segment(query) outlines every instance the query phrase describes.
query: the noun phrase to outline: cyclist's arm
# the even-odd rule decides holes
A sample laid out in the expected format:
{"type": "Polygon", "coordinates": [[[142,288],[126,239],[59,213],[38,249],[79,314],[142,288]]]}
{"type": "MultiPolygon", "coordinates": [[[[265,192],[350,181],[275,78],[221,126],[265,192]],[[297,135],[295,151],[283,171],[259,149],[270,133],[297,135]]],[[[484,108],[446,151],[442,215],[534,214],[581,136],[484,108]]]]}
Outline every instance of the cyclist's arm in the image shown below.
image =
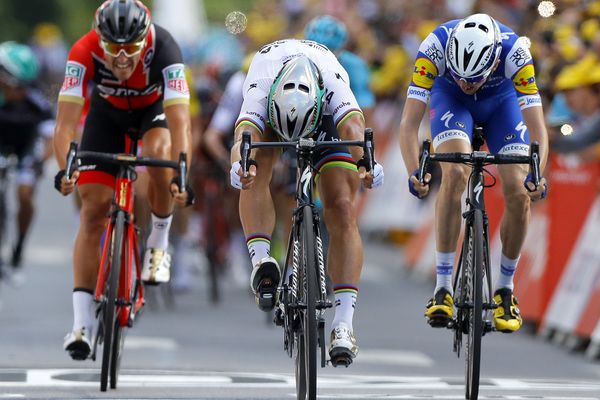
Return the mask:
{"type": "Polygon", "coordinates": [[[65,169],[66,160],[66,156],[69,149],[70,142],[76,139],[77,127],[79,123],[83,107],[83,102],[59,101],[58,104],[57,115],[53,141],[54,153],[60,170],[65,169]]]}
{"type": "Polygon", "coordinates": [[[419,167],[419,148],[418,133],[419,127],[426,110],[427,104],[422,101],[411,98],[407,98],[404,107],[399,132],[399,139],[401,152],[408,175],[410,175],[419,167]]]}
{"type": "Polygon", "coordinates": [[[546,165],[548,153],[548,136],[544,118],[542,106],[537,106],[535,107],[529,107],[521,110],[524,120],[529,132],[531,142],[538,141],[540,145],[540,169],[543,174],[546,165]]]}
{"type": "Polygon", "coordinates": [[[184,151],[187,155],[187,165],[189,166],[191,162],[191,145],[192,141],[191,132],[191,119],[190,115],[189,104],[181,102],[165,106],[164,109],[168,127],[171,134],[171,142],[172,147],[171,156],[173,160],[178,160],[180,152],[184,151]]]}
{"type": "MultiPolygon", "coordinates": [[[[240,148],[242,137],[242,133],[246,131],[251,132],[251,142],[257,142],[261,141],[261,131],[255,126],[251,124],[246,124],[242,123],[237,126],[235,130],[235,141],[232,147],[230,155],[230,160],[232,164],[236,162],[241,160],[240,148]]],[[[251,153],[253,157],[256,149],[254,149],[251,153]]]]}
{"type": "MultiPolygon", "coordinates": [[[[342,121],[337,128],[339,135],[342,140],[364,140],[365,123],[363,113],[356,112],[349,116],[342,121]]],[[[361,147],[354,146],[350,146],[349,150],[354,160],[359,161],[363,155],[363,151],[361,147]]]]}

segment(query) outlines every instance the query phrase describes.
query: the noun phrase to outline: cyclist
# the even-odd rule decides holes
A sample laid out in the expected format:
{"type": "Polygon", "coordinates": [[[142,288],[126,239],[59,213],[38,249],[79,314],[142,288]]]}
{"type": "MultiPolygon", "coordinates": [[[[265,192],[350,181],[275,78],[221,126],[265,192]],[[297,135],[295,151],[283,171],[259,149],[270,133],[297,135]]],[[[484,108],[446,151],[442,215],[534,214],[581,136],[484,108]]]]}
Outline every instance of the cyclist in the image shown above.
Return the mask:
{"type": "MultiPolygon", "coordinates": [[[[236,124],[234,145],[231,152],[231,184],[242,191],[240,195],[240,216],[246,237],[253,268],[250,281],[257,300],[271,294],[280,283],[281,271],[277,262],[270,254],[270,236],[275,223],[274,207],[269,188],[273,166],[280,152],[264,149],[256,150],[253,155],[259,166],[251,166],[248,176],[244,177],[240,164],[240,144],[242,131],[250,131],[253,141],[275,140],[275,133],[286,141],[312,135],[317,140],[362,139],[365,125],[362,113],[350,88],[347,74],[333,54],[324,46],[312,41],[287,39],[270,43],[259,50],[253,58],[243,89],[244,101],[236,124]]],[[[356,163],[362,160],[362,150],[357,148],[342,151],[338,149],[321,151],[314,155],[314,164],[317,170],[319,190],[324,207],[324,217],[330,236],[330,250],[328,256],[328,267],[334,284],[336,309],[332,325],[330,353],[354,359],[358,349],[352,327],[352,322],[363,258],[362,245],[358,230],[355,203],[360,179],[367,188],[376,187],[383,183],[383,168],[377,163],[371,176],[362,166],[357,170],[356,163]]],[[[274,298],[270,305],[262,309],[269,312],[276,303],[274,298]]]]}
{"type": "MultiPolygon", "coordinates": [[[[55,177],[55,186],[64,196],[72,192],[76,183],[82,202],[79,231],[76,239],[74,252],[73,329],[65,336],[64,347],[74,359],[85,359],[90,353],[90,335],[93,318],[92,305],[100,256],[100,241],[111,202],[117,167],[107,164],[83,161],[70,180],[65,175],[65,161],[70,141],[74,139],[89,80],[94,83],[89,113],[85,122],[80,149],[116,153],[125,151],[125,132],[133,130],[142,134],[142,151],[144,156],[176,160],[180,151],[185,151],[189,158],[191,143],[189,101],[189,91],[186,83],[180,49],[169,33],[159,26],[152,23],[149,10],[139,0],[109,0],[100,5],[95,14],[93,29],[77,41],[70,50],[64,82],[59,94],[57,120],[54,138],[56,159],[61,169],[55,177]]],[[[170,257],[167,253],[168,235],[172,217],[174,199],[178,205],[190,204],[194,196],[189,190],[182,192],[172,181],[172,174],[168,169],[148,168],[149,180],[148,195],[151,211],[152,226],[143,260],[142,280],[151,284],[169,281],[170,257]]]]}
{"type": "MultiPolygon", "coordinates": [[[[418,129],[428,102],[431,102],[430,119],[434,149],[438,152],[471,152],[472,131],[475,124],[483,126],[486,141],[491,153],[528,155],[530,139],[540,142],[541,170],[545,167],[548,151],[547,137],[541,101],[536,84],[533,63],[526,38],[520,38],[511,30],[485,14],[474,14],[463,19],[446,22],[438,27],[421,43],[415,63],[412,81],[409,87],[400,127],[400,145],[405,165],[410,177],[408,182],[410,192],[419,198],[426,196],[429,190],[429,174],[425,177],[426,183],[421,185],[416,178],[419,152],[418,129]]],[[[502,255],[500,277],[495,286],[494,300],[499,306],[494,312],[494,320],[497,330],[511,332],[518,330],[522,323],[517,300],[513,294],[513,278],[526,232],[530,214],[530,202],[545,197],[547,188],[544,178],[536,190],[529,192],[524,186],[534,189],[525,165],[499,165],[499,170],[505,202],[505,211],[501,226],[502,255]]],[[[440,323],[431,326],[444,326],[453,313],[452,286],[452,273],[461,221],[461,199],[469,174],[468,166],[443,163],[442,167],[442,180],[436,204],[436,255],[437,277],[434,295],[426,307],[425,317],[440,323]]]]}
{"type": "Polygon", "coordinates": [[[43,163],[50,155],[50,139],[52,135],[54,124],[52,108],[40,91],[33,85],[38,76],[39,69],[37,59],[30,47],[14,42],[5,42],[0,45],[0,147],[1,151],[16,155],[18,159],[16,179],[18,203],[17,222],[17,237],[14,245],[10,262],[13,268],[13,277],[17,279],[21,264],[24,242],[34,215],[34,191],[43,163]]]}

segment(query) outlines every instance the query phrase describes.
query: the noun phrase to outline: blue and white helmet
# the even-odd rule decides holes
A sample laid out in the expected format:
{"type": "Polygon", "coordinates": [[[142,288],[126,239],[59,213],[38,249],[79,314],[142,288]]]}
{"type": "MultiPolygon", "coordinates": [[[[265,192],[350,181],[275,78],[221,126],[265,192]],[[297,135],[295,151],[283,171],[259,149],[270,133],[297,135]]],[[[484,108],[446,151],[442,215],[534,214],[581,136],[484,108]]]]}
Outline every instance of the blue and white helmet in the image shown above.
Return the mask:
{"type": "Polygon", "coordinates": [[[454,78],[471,82],[476,82],[486,79],[491,73],[500,55],[502,48],[500,29],[496,21],[490,15],[479,13],[465,18],[456,25],[450,34],[446,48],[446,58],[448,69],[454,78]]]}
{"type": "Polygon", "coordinates": [[[344,47],[347,39],[347,32],[344,23],[334,17],[327,15],[314,17],[306,26],[304,33],[305,39],[311,40],[327,46],[332,52],[336,52],[344,47]]]}

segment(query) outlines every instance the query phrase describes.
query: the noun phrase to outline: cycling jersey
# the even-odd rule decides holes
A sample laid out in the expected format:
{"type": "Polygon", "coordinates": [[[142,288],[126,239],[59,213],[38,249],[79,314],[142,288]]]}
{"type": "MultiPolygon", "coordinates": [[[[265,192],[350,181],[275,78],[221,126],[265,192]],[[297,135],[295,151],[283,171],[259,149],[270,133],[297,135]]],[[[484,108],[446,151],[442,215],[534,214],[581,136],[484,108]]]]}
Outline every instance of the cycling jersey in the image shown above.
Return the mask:
{"type": "Polygon", "coordinates": [[[453,20],[439,26],[420,44],[407,97],[427,103],[431,99],[430,118],[434,148],[447,140],[460,139],[471,142],[473,125],[477,124],[483,126],[486,141],[491,152],[528,155],[529,137],[520,110],[542,105],[536,84],[533,60],[528,48],[527,39],[518,36],[507,26],[499,23],[502,40],[502,49],[499,59],[499,65],[484,85],[473,95],[466,95],[456,83],[446,68],[445,57],[445,50],[451,30],[458,24],[460,20],[453,20]]]}
{"type": "Polygon", "coordinates": [[[165,106],[180,103],[189,104],[189,89],[185,78],[184,65],[179,47],[169,33],[154,23],[150,28],[145,46],[141,54],[141,58],[132,76],[124,83],[117,80],[104,60],[104,52],[99,43],[99,37],[96,31],[92,30],[76,42],[71,49],[67,63],[64,81],[59,94],[59,101],[69,101],[83,104],[89,80],[94,83],[93,96],[100,96],[116,108],[126,110],[144,108],[162,99],[165,106]]]}
{"type": "Polygon", "coordinates": [[[355,114],[363,114],[350,87],[348,75],[335,56],[324,46],[313,41],[305,40],[286,39],[274,42],[264,46],[256,54],[252,61],[243,89],[243,104],[236,125],[249,124],[262,131],[266,128],[267,119],[267,97],[276,76],[286,62],[301,55],[305,55],[315,63],[321,73],[326,91],[324,109],[323,114],[332,116],[336,127],[346,118],[355,114]]]}
{"type": "Polygon", "coordinates": [[[52,136],[54,126],[53,111],[52,107],[46,99],[38,90],[28,88],[23,101],[0,103],[0,151],[9,154],[14,154],[18,157],[17,174],[17,184],[34,185],[38,172],[35,166],[42,161],[43,151],[42,142],[52,136]]]}

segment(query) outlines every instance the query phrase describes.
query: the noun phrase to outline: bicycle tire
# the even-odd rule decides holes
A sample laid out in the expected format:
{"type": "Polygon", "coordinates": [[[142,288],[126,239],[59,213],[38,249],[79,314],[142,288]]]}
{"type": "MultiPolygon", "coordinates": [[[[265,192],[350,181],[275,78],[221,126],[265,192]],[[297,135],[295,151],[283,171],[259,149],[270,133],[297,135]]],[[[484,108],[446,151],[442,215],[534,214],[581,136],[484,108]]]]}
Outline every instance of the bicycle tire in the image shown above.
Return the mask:
{"type": "Polygon", "coordinates": [[[306,380],[306,366],[305,349],[304,336],[300,332],[297,336],[295,367],[296,389],[297,396],[297,400],[306,400],[307,383],[306,380]]]}
{"type": "Polygon", "coordinates": [[[114,227],[114,236],[110,236],[113,240],[111,247],[111,252],[110,257],[111,263],[109,273],[107,280],[107,286],[104,293],[106,298],[106,304],[104,312],[104,335],[103,352],[100,383],[100,387],[101,391],[106,391],[107,387],[111,361],[113,337],[116,318],[116,300],[120,271],[124,229],[124,221],[125,219],[124,212],[118,211],[116,217],[114,227]]]}
{"type": "MultiPolygon", "coordinates": [[[[8,178],[5,176],[1,176],[0,179],[5,181],[0,184],[4,190],[0,191],[0,267],[3,263],[4,259],[2,256],[5,244],[6,244],[7,228],[7,208],[5,191],[7,182],[5,180],[8,178]]],[[[2,174],[6,174],[5,170],[2,174]]]]}
{"type": "Polygon", "coordinates": [[[484,258],[483,247],[483,216],[482,211],[477,209],[473,211],[473,217],[472,224],[468,226],[469,231],[469,251],[466,260],[471,264],[464,269],[464,273],[470,274],[471,284],[466,286],[466,289],[469,293],[472,306],[469,311],[468,316],[469,325],[468,329],[467,338],[465,364],[466,386],[465,395],[467,400],[478,400],[480,373],[481,349],[481,341],[483,333],[483,306],[482,293],[484,258]]]}
{"type": "Polygon", "coordinates": [[[317,349],[318,343],[316,310],[317,286],[317,260],[313,214],[313,209],[309,206],[304,206],[303,213],[302,232],[303,254],[305,277],[305,300],[306,308],[304,312],[303,325],[305,350],[306,372],[307,400],[316,400],[317,392],[317,349]]]}
{"type": "Polygon", "coordinates": [[[118,379],[118,375],[120,368],[122,351],[125,337],[125,333],[123,328],[119,322],[119,318],[116,318],[114,327],[112,344],[112,348],[110,366],[110,385],[111,389],[115,389],[117,387],[118,379]]]}

